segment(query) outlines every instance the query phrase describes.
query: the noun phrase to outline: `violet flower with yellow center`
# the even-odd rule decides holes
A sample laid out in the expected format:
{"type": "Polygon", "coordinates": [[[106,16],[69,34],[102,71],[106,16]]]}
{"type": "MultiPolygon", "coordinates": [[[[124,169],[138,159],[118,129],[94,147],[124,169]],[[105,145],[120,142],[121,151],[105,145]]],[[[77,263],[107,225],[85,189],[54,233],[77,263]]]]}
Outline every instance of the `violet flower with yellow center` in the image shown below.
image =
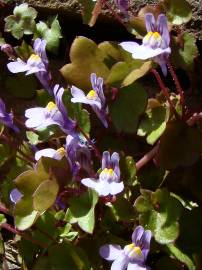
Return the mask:
{"type": "Polygon", "coordinates": [[[100,256],[109,261],[113,261],[111,268],[111,270],[147,270],[151,269],[146,265],[147,254],[148,255],[150,247],[150,243],[152,235],[150,230],[145,231],[143,227],[141,226],[137,226],[134,231],[132,235],[132,243],[127,245],[122,250],[121,246],[117,245],[105,245],[100,248],[100,256]]]}
{"type": "Polygon", "coordinates": [[[108,107],[107,109],[106,101],[103,90],[103,80],[101,77],[97,77],[95,73],[91,73],[91,78],[92,90],[89,91],[87,95],[80,89],[74,86],[71,87],[71,93],[73,97],[71,100],[74,103],[82,103],[90,105],[98,117],[106,128],[108,127],[108,122],[107,124],[106,116],[108,112],[108,107]]]}
{"type": "Polygon", "coordinates": [[[147,13],[145,16],[145,23],[147,31],[147,35],[143,39],[142,46],[135,42],[123,42],[119,45],[125,50],[131,53],[134,59],[140,59],[145,60],[151,58],[161,66],[162,71],[165,76],[167,75],[167,70],[166,63],[169,56],[171,52],[170,43],[170,37],[168,29],[167,19],[164,14],[160,14],[156,21],[153,14],[147,13]]]}
{"type": "Polygon", "coordinates": [[[81,183],[86,186],[95,190],[99,195],[100,196],[115,195],[123,191],[124,187],[123,182],[120,182],[120,178],[119,159],[119,154],[115,152],[110,157],[110,153],[108,151],[104,151],[106,152],[103,152],[102,161],[102,170],[100,174],[98,179],[86,178],[81,180],[81,183]]]}
{"type": "Polygon", "coordinates": [[[57,160],[61,160],[66,154],[66,151],[64,147],[62,147],[56,150],[51,148],[49,148],[44,149],[37,151],[36,150],[35,156],[35,160],[37,161],[42,157],[49,157],[57,160]]]}
{"type": "Polygon", "coordinates": [[[53,91],[51,86],[50,85],[51,80],[51,76],[48,70],[48,63],[49,65],[48,59],[46,53],[46,41],[42,39],[38,38],[37,38],[34,43],[33,48],[33,54],[29,57],[27,61],[23,61],[19,58],[18,57],[17,61],[13,61],[7,64],[9,71],[13,73],[26,72],[25,75],[33,74],[34,73],[44,88],[48,91],[50,95],[53,95],[53,91]]]}

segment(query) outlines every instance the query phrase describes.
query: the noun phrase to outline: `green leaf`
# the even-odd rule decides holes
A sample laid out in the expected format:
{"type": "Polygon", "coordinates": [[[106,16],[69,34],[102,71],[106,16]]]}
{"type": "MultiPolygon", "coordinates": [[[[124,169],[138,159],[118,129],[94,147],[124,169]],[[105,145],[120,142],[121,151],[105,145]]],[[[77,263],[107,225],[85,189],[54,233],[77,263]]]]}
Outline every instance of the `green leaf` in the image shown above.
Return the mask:
{"type": "Polygon", "coordinates": [[[169,192],[165,189],[159,189],[155,192],[142,192],[141,191],[142,195],[138,197],[135,203],[135,206],[138,212],[140,212],[139,220],[141,225],[148,229],[152,231],[153,234],[156,241],[161,244],[168,244],[174,241],[178,237],[179,233],[179,225],[178,221],[181,214],[182,209],[182,205],[178,200],[171,196],[169,192]]]}
{"type": "Polygon", "coordinates": [[[168,244],[167,246],[171,254],[176,257],[179,261],[183,263],[187,266],[189,270],[195,270],[196,268],[193,262],[189,257],[189,256],[184,253],[178,248],[173,244],[168,244]]]}
{"type": "Polygon", "coordinates": [[[46,210],[53,205],[56,199],[59,188],[59,187],[56,181],[52,180],[46,180],[41,183],[36,190],[33,195],[33,208],[38,211],[42,212],[46,210]]]}
{"type": "Polygon", "coordinates": [[[135,212],[133,206],[125,199],[126,198],[118,197],[115,202],[115,203],[108,205],[110,208],[114,216],[117,221],[124,221],[128,222],[133,221],[135,216],[135,212]]]}
{"type": "Polygon", "coordinates": [[[112,122],[113,122],[117,130],[120,132],[122,131],[128,133],[135,133],[137,129],[137,125],[139,120],[140,115],[143,113],[146,107],[147,103],[147,94],[145,90],[140,83],[134,83],[129,86],[119,89],[118,97],[117,98],[111,106],[110,109],[110,113],[112,118],[112,122]]]}
{"type": "Polygon", "coordinates": [[[28,7],[28,4],[25,3],[15,7],[13,13],[15,15],[11,15],[5,18],[5,31],[10,32],[14,37],[18,39],[22,38],[23,34],[30,35],[31,33],[32,35],[35,28],[35,19],[37,15],[37,11],[33,8],[32,7],[28,7]]]}
{"type": "Polygon", "coordinates": [[[157,106],[159,107],[152,108],[151,110],[147,111],[146,115],[141,121],[138,129],[138,133],[136,133],[140,136],[147,136],[147,143],[152,145],[158,140],[165,130],[166,128],[166,123],[168,119],[168,111],[165,107],[161,106],[157,106]]]}
{"type": "Polygon", "coordinates": [[[6,223],[7,221],[4,215],[5,214],[0,214],[0,225],[6,223]]]}
{"type": "Polygon", "coordinates": [[[202,139],[201,135],[195,127],[190,127],[182,122],[177,121],[173,121],[168,123],[165,131],[161,137],[159,148],[156,157],[158,164],[162,167],[166,169],[172,169],[176,168],[180,166],[189,166],[195,163],[201,153],[202,147],[202,139]]]}
{"type": "Polygon", "coordinates": [[[78,0],[79,2],[82,6],[82,13],[83,23],[85,24],[89,24],[90,21],[92,16],[92,12],[95,5],[96,1],[90,0],[78,0]]]}
{"type": "Polygon", "coordinates": [[[61,72],[64,77],[68,83],[76,86],[84,90],[90,91],[92,87],[90,80],[90,73],[96,73],[96,75],[106,79],[108,75],[109,71],[108,67],[104,62],[106,55],[102,50],[98,48],[97,44],[91,40],[85,37],[77,37],[72,44],[70,51],[70,57],[71,63],[66,65],[62,67],[61,72]]]}
{"type": "Polygon", "coordinates": [[[35,221],[36,221],[38,214],[38,212],[34,210],[33,209],[32,202],[32,198],[30,197],[23,197],[16,203],[14,211],[15,222],[15,226],[20,230],[25,230],[32,226],[35,221]]]}
{"type": "Polygon", "coordinates": [[[180,37],[180,43],[183,43],[183,47],[180,46],[180,44],[178,44],[178,38],[173,38],[172,43],[172,52],[171,56],[172,58],[172,62],[175,66],[175,67],[184,69],[188,71],[192,71],[193,70],[194,60],[197,56],[198,55],[198,51],[195,37],[190,34],[186,32],[180,37]]]}
{"type": "Polygon", "coordinates": [[[70,203],[69,216],[72,216],[78,223],[81,229],[88,233],[92,234],[94,229],[95,221],[95,215],[94,210],[96,205],[98,201],[98,195],[95,191],[91,190],[89,190],[79,197],[71,198],[70,203]]]}
{"type": "Polygon", "coordinates": [[[168,16],[168,20],[173,24],[178,25],[182,25],[180,24],[186,23],[190,20],[192,16],[192,12],[191,5],[185,0],[164,0],[165,7],[167,16],[168,16]]]}
{"type": "Polygon", "coordinates": [[[26,135],[28,140],[30,144],[35,145],[39,143],[39,135],[35,133],[32,131],[26,131],[26,135]]]}
{"type": "Polygon", "coordinates": [[[62,38],[61,32],[61,28],[59,22],[57,18],[57,16],[55,16],[50,26],[50,29],[49,26],[47,24],[43,22],[39,22],[36,26],[36,30],[35,37],[39,37],[45,39],[46,41],[46,49],[56,54],[58,51],[60,40],[60,38],[62,38]]]}

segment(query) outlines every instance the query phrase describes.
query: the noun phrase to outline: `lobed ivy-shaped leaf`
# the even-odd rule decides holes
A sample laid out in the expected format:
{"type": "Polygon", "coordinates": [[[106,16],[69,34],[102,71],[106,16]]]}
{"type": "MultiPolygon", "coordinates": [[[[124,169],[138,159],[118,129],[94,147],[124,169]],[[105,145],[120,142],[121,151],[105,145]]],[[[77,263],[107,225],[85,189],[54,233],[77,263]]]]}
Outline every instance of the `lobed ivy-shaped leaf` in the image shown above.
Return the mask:
{"type": "Polygon", "coordinates": [[[180,38],[173,38],[172,43],[172,52],[171,56],[172,62],[175,66],[175,67],[184,69],[188,71],[192,71],[193,70],[194,60],[197,56],[198,55],[198,51],[196,43],[196,40],[194,36],[190,34],[185,32],[180,38]],[[181,44],[182,42],[183,46],[180,46],[180,42],[181,44]]]}
{"type": "Polygon", "coordinates": [[[140,115],[144,112],[147,104],[147,94],[145,90],[141,84],[137,83],[134,83],[130,85],[119,89],[118,96],[115,101],[114,101],[110,107],[110,113],[112,120],[112,121],[116,128],[118,132],[134,133],[136,132],[140,115]]]}
{"type": "Polygon", "coordinates": [[[161,244],[167,244],[171,243],[176,240],[179,234],[179,225],[178,221],[181,214],[182,209],[182,205],[178,200],[171,196],[169,192],[165,189],[158,189],[154,192],[143,190],[141,191],[141,195],[136,199],[135,204],[135,209],[139,212],[139,216],[140,224],[146,228],[152,231],[153,234],[156,241],[161,244]]]}
{"type": "Polygon", "coordinates": [[[28,7],[28,4],[24,3],[14,8],[13,15],[11,15],[5,18],[5,31],[7,32],[11,32],[11,33],[14,37],[18,39],[22,38],[24,34],[28,35],[33,34],[36,25],[35,23],[35,19],[37,15],[37,11],[33,8],[32,7],[28,7]]]}
{"type": "Polygon", "coordinates": [[[58,183],[56,179],[63,179],[60,174],[63,172],[63,160],[59,161],[54,160],[50,158],[46,158],[42,157],[37,163],[36,167],[32,170],[25,171],[17,177],[14,181],[17,188],[23,195],[21,199],[17,202],[14,209],[15,223],[16,227],[21,230],[24,230],[30,227],[36,220],[41,213],[45,211],[54,204],[59,189],[59,185],[63,185],[66,183],[61,183],[62,180],[58,183]]]}
{"type": "Polygon", "coordinates": [[[144,117],[141,121],[138,129],[138,133],[136,133],[140,136],[146,136],[146,139],[147,143],[152,145],[158,140],[165,130],[166,129],[166,125],[168,118],[168,111],[165,107],[161,106],[159,106],[152,108],[153,109],[147,111],[145,116],[144,117]]]}
{"type": "Polygon", "coordinates": [[[89,190],[83,194],[79,197],[75,197],[69,200],[70,207],[67,211],[66,217],[66,221],[70,222],[71,223],[75,223],[77,222],[80,228],[86,232],[90,234],[92,234],[94,229],[95,223],[95,207],[98,201],[98,195],[94,190],[89,190]]]}
{"type": "Polygon", "coordinates": [[[190,20],[192,16],[192,12],[191,5],[185,0],[164,0],[163,4],[165,5],[166,14],[168,18],[168,19],[172,24],[179,25],[186,23],[190,20]]]}
{"type": "Polygon", "coordinates": [[[71,63],[67,64],[61,68],[61,72],[64,77],[68,83],[76,86],[84,90],[88,91],[92,88],[90,80],[90,73],[96,73],[96,75],[106,79],[109,73],[109,69],[104,62],[106,56],[104,52],[100,49],[98,47],[95,42],[85,37],[77,37],[72,44],[69,55],[70,57],[71,63]]]}
{"type": "Polygon", "coordinates": [[[46,40],[46,49],[50,51],[50,52],[57,53],[58,51],[60,40],[62,38],[61,29],[59,22],[56,15],[49,27],[49,24],[46,23],[41,21],[40,22],[36,24],[36,27],[35,38],[38,37],[42,38],[46,40]]]}

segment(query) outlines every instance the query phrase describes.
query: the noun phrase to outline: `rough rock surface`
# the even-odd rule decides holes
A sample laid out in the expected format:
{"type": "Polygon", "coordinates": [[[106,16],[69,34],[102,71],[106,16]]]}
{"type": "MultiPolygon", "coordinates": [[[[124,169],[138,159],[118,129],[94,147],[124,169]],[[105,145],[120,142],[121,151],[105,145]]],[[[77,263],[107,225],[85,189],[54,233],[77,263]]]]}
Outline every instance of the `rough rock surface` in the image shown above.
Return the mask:
{"type": "MultiPolygon", "coordinates": [[[[77,0],[27,0],[25,1],[21,0],[17,0],[18,4],[20,2],[26,2],[35,7],[39,9],[48,11],[49,13],[54,12],[56,12],[60,14],[67,14],[74,17],[80,15],[82,11],[81,12],[82,8],[81,6],[77,0]]],[[[186,30],[194,34],[197,38],[202,39],[202,33],[201,35],[202,25],[202,0],[188,0],[188,2],[192,5],[193,13],[192,19],[186,26],[186,30]]],[[[158,2],[157,0],[131,0],[132,4],[133,14],[137,13],[141,7],[145,6],[147,4],[154,4],[158,2]]],[[[113,23],[114,19],[109,10],[104,10],[103,13],[105,15],[103,19],[109,19],[113,23]]],[[[113,2],[113,0],[109,1],[113,2]]]]}

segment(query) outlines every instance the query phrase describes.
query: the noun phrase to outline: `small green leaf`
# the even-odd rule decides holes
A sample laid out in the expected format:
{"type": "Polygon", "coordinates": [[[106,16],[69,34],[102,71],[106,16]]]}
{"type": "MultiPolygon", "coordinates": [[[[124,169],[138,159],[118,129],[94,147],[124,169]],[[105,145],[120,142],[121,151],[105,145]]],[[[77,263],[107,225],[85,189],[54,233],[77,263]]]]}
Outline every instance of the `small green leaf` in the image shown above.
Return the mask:
{"type": "Polygon", "coordinates": [[[15,226],[20,230],[25,230],[32,226],[35,221],[36,221],[38,214],[38,212],[34,210],[33,209],[32,202],[32,198],[30,197],[22,197],[21,200],[20,200],[16,203],[14,211],[15,221],[15,226]]]}
{"type": "Polygon", "coordinates": [[[4,215],[5,214],[0,214],[0,225],[6,223],[7,221],[4,215]]]}
{"type": "Polygon", "coordinates": [[[109,205],[110,208],[117,221],[125,221],[129,222],[134,220],[135,214],[135,212],[132,205],[124,198],[120,197],[119,196],[115,202],[115,203],[109,205]]]}
{"type": "Polygon", "coordinates": [[[186,32],[180,37],[181,43],[183,43],[183,47],[180,46],[177,41],[179,40],[177,38],[173,38],[172,47],[172,52],[171,56],[172,58],[172,62],[175,66],[175,67],[184,69],[188,71],[192,71],[193,70],[194,60],[197,56],[198,55],[198,51],[195,37],[190,34],[186,32]]]}
{"type": "Polygon", "coordinates": [[[145,90],[140,83],[134,83],[129,86],[119,89],[118,97],[117,98],[111,106],[110,111],[113,123],[119,132],[134,133],[136,132],[137,126],[139,120],[139,116],[143,113],[146,107],[147,103],[147,95],[145,90]]]}
{"type": "Polygon", "coordinates": [[[182,205],[178,200],[171,196],[169,192],[165,189],[159,189],[155,192],[145,192],[141,191],[142,195],[138,197],[135,203],[136,210],[140,212],[139,219],[141,225],[148,229],[152,231],[153,234],[156,241],[161,244],[168,244],[174,241],[178,237],[179,233],[179,225],[178,221],[181,214],[182,209],[182,205]]]}
{"type": "Polygon", "coordinates": [[[46,180],[41,183],[36,190],[33,195],[33,208],[38,211],[42,212],[44,211],[53,205],[56,199],[57,194],[59,189],[59,187],[56,181],[52,180],[46,180]]]}
{"type": "Polygon", "coordinates": [[[90,21],[92,16],[92,12],[95,5],[96,1],[90,0],[79,0],[79,2],[82,6],[82,13],[83,23],[88,24],[89,24],[90,21]]]}
{"type": "Polygon", "coordinates": [[[11,15],[5,18],[5,31],[10,32],[15,38],[19,39],[23,37],[23,34],[30,35],[31,33],[32,35],[35,28],[35,19],[37,15],[37,11],[33,8],[32,7],[28,7],[28,4],[25,3],[15,7],[13,13],[15,15],[11,15]]]}
{"type": "Polygon", "coordinates": [[[30,144],[35,145],[39,143],[39,135],[35,133],[32,131],[26,131],[26,133],[27,139],[28,139],[30,144]]]}
{"type": "Polygon", "coordinates": [[[79,197],[73,198],[70,201],[69,217],[71,215],[76,221],[77,219],[78,224],[81,228],[83,230],[88,233],[92,234],[93,232],[94,227],[95,223],[95,215],[94,210],[98,200],[98,195],[95,191],[91,190],[88,190],[88,191],[79,197]]]}
{"type": "Polygon", "coordinates": [[[62,38],[61,32],[61,28],[58,20],[56,15],[56,17],[53,20],[50,26],[50,28],[46,23],[42,22],[39,22],[36,26],[36,30],[35,37],[39,37],[45,39],[46,41],[46,49],[56,54],[58,51],[59,46],[60,38],[62,38]]]}
{"type": "Polygon", "coordinates": [[[192,16],[192,12],[191,5],[185,0],[164,0],[164,2],[168,19],[172,24],[179,25],[186,23],[190,20],[192,16]]]}
{"type": "Polygon", "coordinates": [[[166,123],[168,119],[167,113],[167,109],[166,108],[162,106],[158,106],[158,107],[153,108],[147,112],[146,116],[144,117],[140,123],[137,134],[140,136],[147,136],[147,143],[153,145],[159,138],[163,133],[166,128],[166,123]]]}

